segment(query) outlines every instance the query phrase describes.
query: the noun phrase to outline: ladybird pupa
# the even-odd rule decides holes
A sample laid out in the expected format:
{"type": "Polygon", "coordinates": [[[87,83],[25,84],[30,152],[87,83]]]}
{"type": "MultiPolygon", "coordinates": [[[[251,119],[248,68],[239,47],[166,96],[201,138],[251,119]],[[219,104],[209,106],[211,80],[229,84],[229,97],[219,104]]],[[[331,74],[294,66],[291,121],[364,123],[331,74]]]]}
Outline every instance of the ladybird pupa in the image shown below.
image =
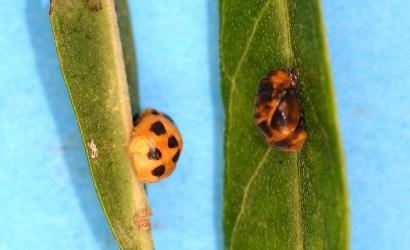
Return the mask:
{"type": "Polygon", "coordinates": [[[283,151],[298,151],[303,147],[304,143],[307,138],[307,134],[302,127],[303,117],[301,107],[298,98],[298,93],[296,71],[294,70],[279,69],[271,72],[261,79],[256,94],[254,110],[254,121],[260,134],[265,138],[266,142],[278,150],[283,151]]]}

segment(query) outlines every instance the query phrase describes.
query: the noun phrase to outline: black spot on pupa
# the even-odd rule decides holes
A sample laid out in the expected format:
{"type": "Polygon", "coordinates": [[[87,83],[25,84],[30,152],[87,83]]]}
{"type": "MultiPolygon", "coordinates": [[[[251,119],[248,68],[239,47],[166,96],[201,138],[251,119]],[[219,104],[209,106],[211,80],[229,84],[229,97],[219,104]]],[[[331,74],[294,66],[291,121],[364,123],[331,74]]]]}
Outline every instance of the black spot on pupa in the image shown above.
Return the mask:
{"type": "Polygon", "coordinates": [[[164,113],[163,116],[172,123],[174,123],[173,119],[171,117],[164,113]]]}
{"type": "Polygon", "coordinates": [[[165,172],[165,166],[163,165],[161,165],[157,167],[153,170],[152,169],[152,174],[157,177],[158,177],[162,176],[165,172]]]}
{"type": "Polygon", "coordinates": [[[150,148],[147,154],[148,159],[154,160],[158,160],[160,159],[162,155],[160,150],[158,148],[152,147],[154,148],[150,148]]]}
{"type": "Polygon", "coordinates": [[[152,127],[149,129],[157,135],[165,134],[166,132],[166,130],[162,122],[160,121],[158,121],[154,123],[150,126],[152,127]]]}
{"type": "Polygon", "coordinates": [[[157,110],[153,109],[151,110],[151,114],[155,115],[159,115],[159,112],[157,110]]]}
{"type": "Polygon", "coordinates": [[[135,126],[139,123],[140,119],[139,113],[137,113],[133,115],[133,126],[135,126]]]}
{"type": "Polygon", "coordinates": [[[270,125],[274,128],[281,128],[285,127],[288,121],[288,116],[286,113],[279,109],[277,109],[274,114],[271,120],[270,125]]]}
{"type": "Polygon", "coordinates": [[[285,149],[283,148],[288,148],[290,147],[290,143],[289,139],[284,139],[284,140],[277,142],[273,143],[273,144],[275,147],[285,149]]]}
{"type": "Polygon", "coordinates": [[[172,160],[175,164],[178,160],[180,155],[180,150],[178,150],[178,152],[173,156],[172,160]]]}
{"type": "Polygon", "coordinates": [[[260,82],[260,83],[258,87],[257,94],[257,96],[261,102],[269,102],[271,99],[272,101],[273,91],[274,91],[273,87],[271,83],[264,79],[260,82]]]}
{"type": "Polygon", "coordinates": [[[168,142],[168,147],[171,148],[177,147],[179,145],[177,140],[174,136],[170,136],[172,137],[169,137],[168,142]]]}
{"type": "Polygon", "coordinates": [[[268,125],[266,121],[264,122],[262,122],[257,125],[258,127],[261,131],[269,136],[273,135],[272,134],[268,125]]]}

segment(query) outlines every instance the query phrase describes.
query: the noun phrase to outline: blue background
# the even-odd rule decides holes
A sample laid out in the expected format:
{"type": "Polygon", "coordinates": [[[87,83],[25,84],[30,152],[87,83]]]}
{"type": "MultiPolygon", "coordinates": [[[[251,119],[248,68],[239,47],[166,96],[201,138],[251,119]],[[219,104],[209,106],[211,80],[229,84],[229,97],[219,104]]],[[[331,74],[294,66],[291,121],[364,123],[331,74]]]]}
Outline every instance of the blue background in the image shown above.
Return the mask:
{"type": "MultiPolygon", "coordinates": [[[[94,191],[74,116],[58,65],[48,18],[48,0],[17,0],[10,4],[3,4],[0,10],[0,132],[0,249],[117,249],[116,245],[107,226],[94,191]]],[[[407,72],[410,65],[410,20],[407,12],[410,8],[408,0],[362,1],[346,0],[342,1],[322,0],[336,93],[340,123],[346,158],[351,210],[351,249],[410,249],[410,214],[409,210],[410,190],[410,153],[410,118],[408,114],[410,86],[410,77],[407,72]]],[[[130,4],[134,34],[137,42],[139,75],[142,107],[154,107],[169,113],[177,122],[184,136],[185,146],[178,169],[169,179],[148,187],[149,198],[154,211],[153,222],[153,234],[157,249],[221,249],[222,243],[221,221],[222,199],[222,137],[223,116],[219,90],[217,28],[217,4],[211,0],[176,0],[171,2],[163,0],[132,0],[130,4]]]]}

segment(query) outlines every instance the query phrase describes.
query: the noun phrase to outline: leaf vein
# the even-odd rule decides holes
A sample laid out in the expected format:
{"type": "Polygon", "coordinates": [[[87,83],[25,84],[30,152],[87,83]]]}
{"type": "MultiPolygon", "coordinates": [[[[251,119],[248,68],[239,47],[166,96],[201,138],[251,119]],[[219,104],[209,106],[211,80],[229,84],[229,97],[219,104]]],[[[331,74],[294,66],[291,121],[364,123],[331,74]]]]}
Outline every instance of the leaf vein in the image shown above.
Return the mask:
{"type": "MultiPolygon", "coordinates": [[[[231,129],[232,125],[231,124],[233,123],[228,121],[232,118],[233,106],[233,100],[234,94],[236,87],[236,78],[245,59],[250,47],[250,45],[256,32],[258,26],[261,19],[265,13],[270,2],[271,1],[266,1],[265,4],[260,11],[257,16],[254,23],[252,28],[251,33],[246,43],[244,51],[242,54],[235,71],[234,75],[232,76],[225,71],[226,76],[231,82],[229,97],[228,104],[228,114],[226,118],[228,120],[227,133],[230,134],[231,129]]],[[[226,151],[229,152],[229,147],[230,143],[229,139],[226,144],[226,151]]],[[[229,165],[229,156],[227,159],[227,165],[229,165]]]]}
{"type": "MultiPolygon", "coordinates": [[[[246,42],[244,50],[240,58],[233,75],[231,78],[231,79],[235,80],[238,74],[247,55],[250,48],[250,46],[252,42],[260,21],[268,8],[267,8],[270,3],[270,1],[266,1],[265,4],[256,16],[255,21],[252,27],[250,35],[246,42]]],[[[231,88],[231,92],[234,87],[235,87],[234,84],[231,88]]]]}
{"type": "Polygon", "coordinates": [[[257,166],[254,172],[250,178],[244,189],[244,192],[240,207],[240,210],[236,218],[234,226],[232,232],[230,240],[230,249],[232,249],[233,241],[235,234],[242,216],[244,212],[244,208],[246,203],[248,199],[249,190],[254,181],[259,174],[260,171],[263,167],[268,157],[268,156],[272,149],[273,148],[269,147],[264,154],[257,166]]]}

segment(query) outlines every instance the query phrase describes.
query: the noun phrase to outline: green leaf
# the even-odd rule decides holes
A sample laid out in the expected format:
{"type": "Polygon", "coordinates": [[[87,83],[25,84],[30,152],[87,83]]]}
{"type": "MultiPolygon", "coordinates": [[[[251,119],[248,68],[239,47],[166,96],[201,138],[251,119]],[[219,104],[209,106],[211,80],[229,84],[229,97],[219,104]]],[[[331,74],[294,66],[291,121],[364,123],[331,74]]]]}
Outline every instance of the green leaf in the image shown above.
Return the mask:
{"type": "Polygon", "coordinates": [[[344,163],[339,135],[335,105],[319,0],[263,0],[253,1],[231,0],[220,0],[220,44],[223,100],[225,109],[225,168],[224,191],[224,219],[225,247],[231,249],[347,249],[349,245],[349,226],[347,193],[344,163]],[[253,107],[257,87],[261,78],[273,69],[294,68],[298,73],[301,105],[304,111],[305,123],[304,127],[308,134],[307,142],[300,152],[279,152],[267,145],[253,123],[253,107]]]}
{"type": "Polygon", "coordinates": [[[149,207],[143,185],[136,179],[128,152],[128,147],[132,128],[130,103],[117,19],[113,1],[109,0],[69,0],[55,0],[51,1],[50,17],[57,51],[62,71],[71,99],[80,129],[95,187],[105,214],[112,230],[119,245],[122,249],[153,249],[153,245],[150,230],[142,230],[137,227],[134,221],[136,215],[145,212],[149,207]]]}
{"type": "Polygon", "coordinates": [[[117,17],[123,56],[127,78],[128,84],[128,90],[130,97],[132,114],[139,112],[139,105],[138,90],[136,57],[135,53],[135,49],[131,24],[128,7],[127,0],[114,0],[117,17]]]}

